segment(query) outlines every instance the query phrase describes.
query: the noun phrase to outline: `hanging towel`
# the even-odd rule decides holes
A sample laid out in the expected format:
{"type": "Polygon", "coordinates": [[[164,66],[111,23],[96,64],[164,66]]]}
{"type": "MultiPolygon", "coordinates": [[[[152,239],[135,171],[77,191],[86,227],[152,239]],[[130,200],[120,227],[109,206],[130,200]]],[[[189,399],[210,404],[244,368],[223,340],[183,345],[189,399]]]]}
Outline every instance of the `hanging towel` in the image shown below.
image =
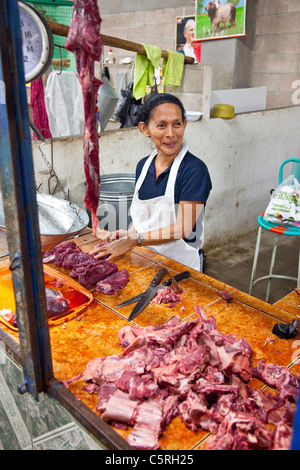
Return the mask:
{"type": "MultiPolygon", "coordinates": [[[[30,103],[32,110],[33,123],[36,127],[40,131],[44,138],[51,138],[50,130],[46,108],[45,104],[44,87],[42,77],[30,83],[30,103]]],[[[33,134],[34,139],[38,138],[34,132],[33,134]]]]}
{"type": "Polygon", "coordinates": [[[178,87],[182,84],[181,83],[184,66],[184,55],[180,53],[171,51],[168,50],[168,59],[163,59],[162,68],[162,73],[165,80],[165,86],[178,87]]]}
{"type": "Polygon", "coordinates": [[[79,79],[74,71],[61,71],[53,70],[49,75],[45,90],[45,102],[49,120],[50,128],[53,137],[59,137],[75,135],[82,135],[84,132],[84,108],[82,91],[79,79]]]}
{"type": "Polygon", "coordinates": [[[162,54],[161,49],[155,46],[151,46],[143,44],[147,55],[141,54],[136,54],[136,58],[134,78],[134,83],[133,94],[136,100],[138,100],[144,97],[146,93],[146,86],[148,85],[152,87],[154,84],[153,76],[154,68],[159,68],[160,64],[161,54],[162,54]]]}

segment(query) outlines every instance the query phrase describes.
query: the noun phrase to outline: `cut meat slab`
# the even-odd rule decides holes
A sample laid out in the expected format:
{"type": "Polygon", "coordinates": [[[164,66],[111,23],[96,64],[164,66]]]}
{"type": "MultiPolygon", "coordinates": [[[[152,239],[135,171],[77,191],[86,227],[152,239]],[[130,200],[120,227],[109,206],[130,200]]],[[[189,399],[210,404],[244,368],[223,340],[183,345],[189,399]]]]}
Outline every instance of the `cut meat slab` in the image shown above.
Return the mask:
{"type": "Polygon", "coordinates": [[[129,274],[127,270],[128,269],[122,269],[122,270],[115,272],[111,275],[107,277],[103,280],[97,283],[96,290],[101,293],[109,295],[113,295],[117,293],[126,286],[129,280],[129,274]]]}
{"type": "Polygon", "coordinates": [[[110,261],[103,259],[96,259],[93,255],[84,252],[78,247],[74,241],[70,241],[59,244],[43,254],[43,263],[52,263],[57,267],[61,266],[67,269],[71,269],[70,276],[75,279],[79,283],[86,288],[96,285],[98,291],[107,294],[113,295],[126,286],[129,280],[129,272],[125,269],[118,271],[117,265],[110,261]]]}

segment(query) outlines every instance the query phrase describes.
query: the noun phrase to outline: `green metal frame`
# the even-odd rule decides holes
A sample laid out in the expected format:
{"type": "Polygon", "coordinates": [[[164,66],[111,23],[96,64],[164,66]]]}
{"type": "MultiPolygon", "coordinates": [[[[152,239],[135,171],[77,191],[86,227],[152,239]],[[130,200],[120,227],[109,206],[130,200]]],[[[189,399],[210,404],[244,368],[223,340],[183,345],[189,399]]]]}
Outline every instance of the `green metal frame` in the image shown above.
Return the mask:
{"type": "Polygon", "coordinates": [[[73,1],[65,0],[29,0],[31,1],[22,0],[26,3],[46,4],[61,6],[73,6],[73,1]]]}

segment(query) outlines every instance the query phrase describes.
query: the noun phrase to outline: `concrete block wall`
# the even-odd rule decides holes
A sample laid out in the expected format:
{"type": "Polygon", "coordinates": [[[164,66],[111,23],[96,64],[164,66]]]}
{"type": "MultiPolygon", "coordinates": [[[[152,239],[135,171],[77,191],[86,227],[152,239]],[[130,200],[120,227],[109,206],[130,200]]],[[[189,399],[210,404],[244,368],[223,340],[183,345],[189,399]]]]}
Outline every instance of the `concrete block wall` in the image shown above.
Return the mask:
{"type": "Polygon", "coordinates": [[[300,88],[300,0],[258,0],[257,10],[255,43],[252,55],[252,63],[251,86],[267,86],[268,90],[267,101],[267,108],[279,108],[299,104],[300,88]]]}
{"type": "MultiPolygon", "coordinates": [[[[267,109],[286,107],[300,104],[300,0],[248,0],[247,7],[247,38],[228,39],[217,41],[207,41],[202,44],[202,63],[213,65],[212,78],[213,89],[240,88],[248,87],[267,86],[267,109]]],[[[102,33],[136,42],[156,45],[160,48],[174,50],[176,29],[174,20],[178,16],[194,16],[194,3],[190,0],[167,0],[163,3],[164,8],[159,9],[159,2],[133,2],[136,6],[135,10],[131,9],[128,3],[118,2],[118,8],[113,10],[108,0],[103,0],[99,3],[102,20],[102,33]]],[[[134,53],[115,48],[114,52],[117,60],[128,56],[135,57],[134,53]]],[[[103,54],[107,55],[109,48],[105,46],[103,54]]]]}
{"type": "MultiPolygon", "coordinates": [[[[279,165],[286,159],[298,154],[300,143],[300,135],[298,131],[300,116],[300,106],[286,108],[238,115],[233,120],[213,119],[204,119],[194,122],[189,122],[186,129],[185,140],[191,152],[203,160],[208,166],[213,184],[213,188],[206,208],[205,225],[205,249],[222,246],[238,236],[243,235],[257,227],[257,216],[265,210],[270,198],[270,189],[277,186],[279,165]]],[[[105,175],[113,173],[135,173],[136,164],[141,158],[150,154],[153,149],[152,141],[145,138],[137,128],[131,128],[102,133],[100,140],[100,162],[101,174],[105,175]]],[[[53,165],[63,187],[70,192],[70,200],[83,207],[86,188],[83,167],[83,138],[79,136],[71,139],[54,139],[53,165]]],[[[40,188],[40,192],[48,192],[49,171],[41,152],[51,161],[51,146],[49,140],[44,143],[33,142],[33,153],[36,183],[40,188]]],[[[62,193],[58,192],[56,197],[63,197],[62,193]]]]}
{"type": "MultiPolygon", "coordinates": [[[[105,14],[101,13],[101,4],[100,7],[100,12],[102,19],[101,30],[102,34],[108,35],[144,44],[157,46],[163,49],[175,50],[175,37],[176,31],[175,18],[178,16],[191,16],[195,14],[195,8],[192,2],[190,6],[145,10],[129,11],[115,10],[115,13],[111,13],[105,14]]],[[[117,63],[122,58],[127,57],[131,57],[135,58],[135,53],[119,49],[113,50],[117,63]]],[[[104,46],[104,56],[107,56],[110,47],[104,46]]]]}

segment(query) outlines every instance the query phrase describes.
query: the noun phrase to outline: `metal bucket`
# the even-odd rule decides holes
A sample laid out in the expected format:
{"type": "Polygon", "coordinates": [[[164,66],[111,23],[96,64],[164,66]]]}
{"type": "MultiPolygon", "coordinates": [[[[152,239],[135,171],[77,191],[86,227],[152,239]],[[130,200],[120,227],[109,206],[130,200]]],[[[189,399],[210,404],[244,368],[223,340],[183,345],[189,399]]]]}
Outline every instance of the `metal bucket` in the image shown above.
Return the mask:
{"type": "Polygon", "coordinates": [[[110,231],[121,229],[128,229],[131,222],[131,218],[129,212],[133,197],[135,182],[135,174],[109,174],[107,175],[102,175],[101,180],[99,204],[97,212],[97,216],[99,220],[99,228],[110,231]]]}
{"type": "MultiPolygon", "coordinates": [[[[39,225],[42,249],[46,251],[66,239],[76,235],[76,234],[87,226],[89,220],[87,212],[73,203],[44,193],[38,193],[37,198],[39,225]]],[[[5,228],[5,219],[2,195],[0,191],[0,227],[5,228]]]]}

